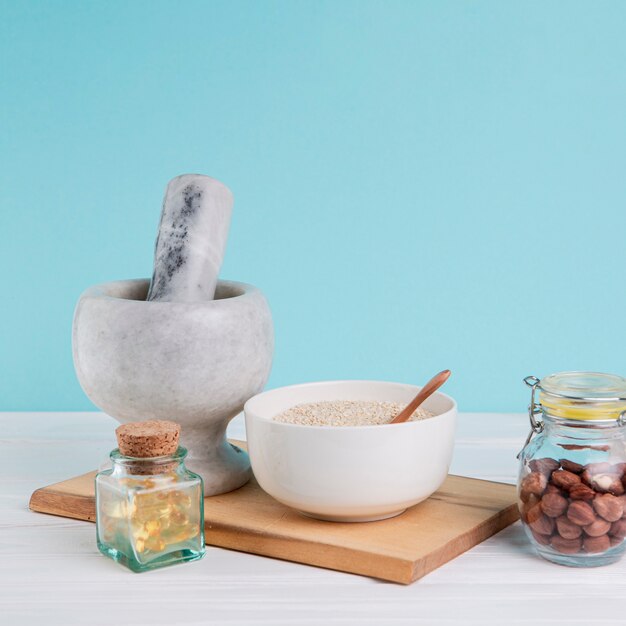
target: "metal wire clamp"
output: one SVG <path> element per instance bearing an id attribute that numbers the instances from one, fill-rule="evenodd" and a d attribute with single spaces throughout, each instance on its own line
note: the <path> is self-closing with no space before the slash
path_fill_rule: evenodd
<path id="1" fill-rule="evenodd" d="M 519 459 L 523 451 L 530 442 L 533 436 L 542 432 L 544 428 L 543 421 L 538 421 L 535 417 L 541 414 L 541 405 L 535 402 L 535 398 L 536 390 L 540 383 L 540 379 L 534 376 L 528 376 L 523 379 L 523 381 L 526 385 L 531 388 L 531 400 L 528 408 L 528 412 L 531 429 L 525 442 L 521 450 L 517 455 L 517 459 Z M 626 410 L 622 414 L 626 420 Z"/>

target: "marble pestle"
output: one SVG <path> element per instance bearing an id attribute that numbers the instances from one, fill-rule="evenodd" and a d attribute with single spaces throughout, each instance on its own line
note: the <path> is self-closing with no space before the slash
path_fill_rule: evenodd
<path id="1" fill-rule="evenodd" d="M 153 277 L 147 297 L 148 301 L 191 302 L 205 301 L 213 299 L 226 244 L 233 204 L 233 196 L 230 190 L 219 181 L 205 175 L 185 174 L 171 179 L 166 189 L 155 250 Z"/>

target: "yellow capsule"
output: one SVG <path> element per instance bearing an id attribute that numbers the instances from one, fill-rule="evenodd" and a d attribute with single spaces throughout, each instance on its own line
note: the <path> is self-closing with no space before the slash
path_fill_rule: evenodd
<path id="1" fill-rule="evenodd" d="M 187 524 L 189 520 L 187 515 L 179 510 L 175 508 L 171 513 L 171 519 L 174 523 L 179 525 L 183 525 Z"/>
<path id="2" fill-rule="evenodd" d="M 162 520 L 168 517 L 161 514 L 157 511 L 151 510 L 146 511 L 142 511 L 142 513 L 137 516 L 132 520 L 139 524 L 162 524 Z"/>
<path id="3" fill-rule="evenodd" d="M 159 534 L 161 527 L 161 523 L 157 520 L 152 520 L 145 522 L 144 527 L 147 533 L 152 536 Z"/>
<path id="4" fill-rule="evenodd" d="M 135 548 L 138 553 L 142 553 L 145 549 L 145 543 L 143 539 L 137 539 L 135 543 Z"/>
<path id="5" fill-rule="evenodd" d="M 172 507 L 168 502 L 159 502 L 154 508 L 155 514 L 160 517 L 168 516 L 170 514 Z"/>
<path id="6" fill-rule="evenodd" d="M 143 498 L 136 497 L 132 513 L 133 518 L 139 520 L 146 522 L 159 517 L 165 514 L 169 514 L 169 505 L 165 502 L 153 499 L 142 497 Z"/>

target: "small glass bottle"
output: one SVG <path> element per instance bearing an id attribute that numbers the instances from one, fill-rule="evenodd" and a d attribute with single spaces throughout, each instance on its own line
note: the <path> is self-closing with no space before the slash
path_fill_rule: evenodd
<path id="1" fill-rule="evenodd" d="M 204 556 L 203 482 L 200 477 L 186 469 L 184 462 L 187 452 L 185 448 L 178 446 L 180 427 L 172 422 L 154 421 L 122 425 L 116 431 L 119 447 L 110 453 L 112 467 L 98 473 L 95 479 L 97 542 L 100 552 L 127 566 L 132 571 L 141 572 L 181 562 L 196 560 Z"/>
<path id="2" fill-rule="evenodd" d="M 526 443 L 519 456 L 518 504 L 524 530 L 540 556 L 558 564 L 583 567 L 604 565 L 617 561 L 626 549 L 626 447 L 625 443 L 626 405 L 626 379 L 614 375 L 591 372 L 563 372 L 542 378 L 528 377 L 524 380 L 532 389 L 529 411 L 531 430 Z"/>

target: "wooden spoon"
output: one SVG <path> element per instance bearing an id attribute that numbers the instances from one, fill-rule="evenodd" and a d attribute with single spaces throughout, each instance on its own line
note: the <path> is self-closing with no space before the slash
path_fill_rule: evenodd
<path id="1" fill-rule="evenodd" d="M 411 416 L 420 405 L 446 382 L 451 374 L 451 370 L 444 370 L 433 377 L 424 385 L 412 401 L 397 415 L 388 423 L 392 424 L 408 421 Z"/>

